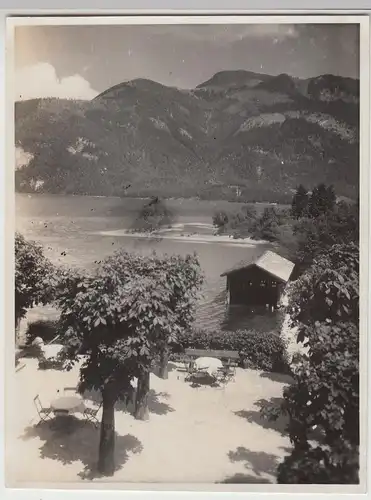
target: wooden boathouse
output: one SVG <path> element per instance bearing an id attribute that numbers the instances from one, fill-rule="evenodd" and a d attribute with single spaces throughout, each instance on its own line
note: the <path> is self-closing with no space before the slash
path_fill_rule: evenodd
<path id="1" fill-rule="evenodd" d="M 227 280 L 227 303 L 231 305 L 268 306 L 276 309 L 285 287 L 291 276 L 294 268 L 294 263 L 286 259 L 271 251 L 266 251 L 259 257 L 253 261 L 248 262 L 244 261 L 239 263 L 230 269 L 222 273 L 221 276 L 226 276 Z"/>

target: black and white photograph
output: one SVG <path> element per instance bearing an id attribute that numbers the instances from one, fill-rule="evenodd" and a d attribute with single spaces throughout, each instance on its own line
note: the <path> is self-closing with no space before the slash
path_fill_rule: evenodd
<path id="1" fill-rule="evenodd" d="M 362 216 L 369 210 L 362 115 L 369 112 L 362 79 L 368 70 L 368 21 L 359 16 L 272 16 L 145 17 L 15 18 L 8 21 L 7 95 L 13 131 L 7 140 L 14 225 L 10 233 L 14 266 L 9 262 L 8 332 L 7 407 L 5 454 L 6 481 L 11 487 L 80 488 L 109 486 L 124 489 L 134 485 L 202 485 L 210 488 L 277 491 L 280 485 L 333 485 L 338 493 L 364 487 L 366 372 L 362 351 L 367 335 L 361 292 L 366 284 L 362 260 L 368 251 Z"/>

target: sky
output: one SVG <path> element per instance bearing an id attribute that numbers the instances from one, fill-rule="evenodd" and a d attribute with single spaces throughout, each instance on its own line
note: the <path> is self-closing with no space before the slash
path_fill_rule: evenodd
<path id="1" fill-rule="evenodd" d="M 345 24 L 294 24 L 262 24 L 234 25 L 169 25 L 125 26 L 121 25 L 69 26 L 22 26 L 16 28 L 15 41 L 15 85 L 16 101 L 39 97 L 50 97 L 90 99 L 112 86 L 135 78 L 146 78 L 168 85 L 183 88 L 193 88 L 223 70 L 249 70 L 273 75 L 287 73 L 295 77 L 306 78 L 328 73 L 359 78 L 359 25 Z"/>

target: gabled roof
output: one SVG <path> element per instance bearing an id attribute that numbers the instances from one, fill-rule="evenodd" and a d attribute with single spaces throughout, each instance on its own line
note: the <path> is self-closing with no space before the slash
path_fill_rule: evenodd
<path id="1" fill-rule="evenodd" d="M 271 251 L 266 251 L 258 258 L 252 261 L 243 261 L 222 273 L 221 276 L 227 276 L 231 274 L 250 267 L 255 266 L 267 272 L 282 282 L 287 282 L 292 274 L 295 264 L 288 260 Z"/>

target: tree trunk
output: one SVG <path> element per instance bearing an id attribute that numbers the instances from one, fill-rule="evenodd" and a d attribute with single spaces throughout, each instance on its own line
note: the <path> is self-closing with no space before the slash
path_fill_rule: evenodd
<path id="1" fill-rule="evenodd" d="M 100 443 L 99 448 L 98 471 L 101 473 L 108 476 L 112 476 L 115 471 L 115 431 L 114 410 L 115 400 L 108 389 L 104 389 L 102 393 L 103 399 L 103 411 L 101 424 Z"/>
<path id="2" fill-rule="evenodd" d="M 149 415 L 148 400 L 150 385 L 150 373 L 151 372 L 147 371 L 142 373 L 138 380 L 138 384 L 136 393 L 135 410 L 134 415 L 136 419 L 143 420 L 149 420 Z"/>
<path id="3" fill-rule="evenodd" d="M 161 352 L 160 357 L 159 377 L 163 379 L 168 379 L 168 369 L 169 353 L 167 348 L 166 348 Z"/>

